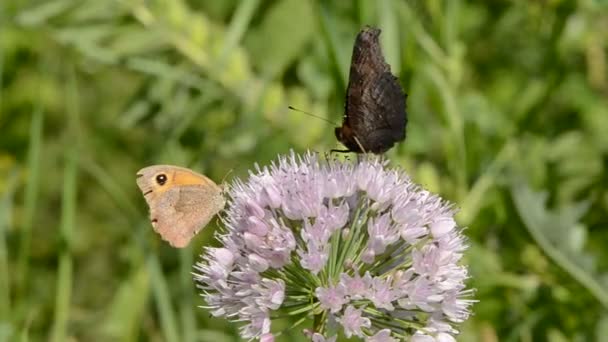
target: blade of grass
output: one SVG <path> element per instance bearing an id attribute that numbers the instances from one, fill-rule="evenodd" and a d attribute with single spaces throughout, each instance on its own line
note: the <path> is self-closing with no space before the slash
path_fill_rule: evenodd
<path id="1" fill-rule="evenodd" d="M 51 340 L 57 342 L 66 341 L 68 335 L 67 330 L 69 310 L 71 293 L 72 293 L 72 277 L 73 261 L 68 251 L 63 251 L 59 257 L 59 270 L 57 276 L 57 286 L 55 306 L 55 310 L 52 337 Z M 69 173 L 66 169 L 66 174 Z"/>
<path id="2" fill-rule="evenodd" d="M 8 269 L 8 253 L 6 241 L 6 233 L 10 224 L 12 211 L 13 197 L 17 181 L 16 176 L 16 172 L 12 172 L 6 182 L 6 189 L 0 205 L 0 274 L 6 275 L 0 278 L 0 340 L 10 339 L 11 335 L 11 324 L 8 322 L 11 308 L 10 281 Z M 4 59 L 2 53 L 0 53 L 0 109 L 2 104 L 3 74 Z M 0 11 L 0 22 L 4 22 L 2 13 L 5 11 Z M 3 31 L 0 28 L 0 38 Z M 4 333 L 5 327 L 8 332 Z"/>
<path id="3" fill-rule="evenodd" d="M 183 342 L 194 342 L 196 339 L 196 322 L 194 308 L 195 308 L 194 299 L 192 271 L 193 260 L 192 247 L 190 247 L 179 250 L 180 262 L 180 281 L 182 288 L 182 297 L 180 306 L 180 318 L 182 322 Z"/>
<path id="4" fill-rule="evenodd" d="M 443 107 L 441 112 L 449 130 L 450 134 L 445 136 L 444 145 L 444 154 L 449 167 L 457 183 L 457 192 L 459 202 L 465 197 L 468 190 L 466 156 L 467 152 L 465 144 L 464 131 L 464 120 L 458 105 L 457 94 L 457 89 L 451 85 L 446 74 L 442 72 L 442 69 L 436 65 L 427 65 L 424 69 L 424 71 L 434 86 L 439 95 Z"/>
<path id="5" fill-rule="evenodd" d="M 93 160 L 87 158 L 85 159 L 79 160 L 79 166 L 87 173 L 98 182 L 101 187 L 112 199 L 116 204 L 119 209 L 122 209 L 124 215 L 128 217 L 139 217 L 139 212 L 136 206 L 123 188 L 106 170 Z"/>
<path id="6" fill-rule="evenodd" d="M 9 321 L 11 318 L 10 274 L 8 264 L 8 251 L 6 241 L 6 234 L 11 224 L 14 201 L 14 195 L 18 182 L 18 175 L 19 173 L 15 167 L 10 173 L 6 181 L 6 187 L 0 203 L 0 272 L 3 276 L 0 279 L 0 327 L 6 324 L 10 325 Z M 0 341 L 3 337 L 0 332 Z M 8 339 L 11 336 L 3 336 Z"/>
<path id="7" fill-rule="evenodd" d="M 233 48 L 238 45 L 247 29 L 251 20 L 259 5 L 260 1 L 258 0 L 241 1 L 235 12 L 225 37 L 221 53 L 220 53 L 218 62 L 221 63 L 226 60 L 226 57 L 229 56 Z"/>
<path id="8" fill-rule="evenodd" d="M 98 333 L 101 340 L 137 341 L 139 337 L 142 320 L 147 313 L 148 300 L 150 292 L 150 278 L 148 270 L 144 264 L 135 265 L 133 271 L 129 277 L 122 282 L 109 306 L 108 312 L 105 319 L 99 324 L 100 330 Z"/>
<path id="9" fill-rule="evenodd" d="M 216 90 L 212 88 L 207 91 L 203 92 L 200 97 L 192 102 L 191 107 L 193 109 L 189 109 L 187 113 L 185 113 L 179 122 L 172 131 L 170 135 L 170 140 L 174 142 L 174 143 L 178 142 L 184 133 L 197 118 L 200 118 L 201 114 L 205 112 L 205 109 L 211 105 L 215 100 L 219 99 L 221 95 Z"/>
<path id="10" fill-rule="evenodd" d="M 24 329 L 21 333 L 19 339 L 20 342 L 28 342 L 30 341 L 29 336 L 29 327 L 28 329 Z"/>
<path id="11" fill-rule="evenodd" d="M 24 323 L 18 328 L 20 329 L 19 334 L 18 340 L 21 342 L 26 342 L 30 340 L 30 330 L 32 323 L 35 318 L 37 313 L 36 309 L 32 310 L 30 310 L 27 316 L 24 320 Z"/>
<path id="12" fill-rule="evenodd" d="M 78 138 L 78 123 L 79 109 L 78 102 L 79 98 L 77 81 L 74 69 L 70 69 L 70 75 L 67 88 L 67 104 L 68 122 L 65 145 L 65 166 L 64 170 L 59 235 L 61 241 L 57 279 L 56 298 L 54 313 L 54 321 L 52 331 L 51 340 L 57 342 L 65 341 L 68 337 L 68 326 L 69 310 L 71 299 L 73 275 L 73 261 L 71 253 L 72 243 L 74 233 L 77 202 Z"/>
<path id="13" fill-rule="evenodd" d="M 500 178 L 502 172 L 505 166 L 512 162 L 516 155 L 516 145 L 513 141 L 509 141 L 503 146 L 489 165 L 486 170 L 475 182 L 461 203 L 460 210 L 457 215 L 458 221 L 462 226 L 469 226 L 477 216 L 479 212 L 483 207 L 484 201 L 484 196 L 496 185 L 496 181 Z"/>
<path id="14" fill-rule="evenodd" d="M 395 10 L 395 5 L 393 0 L 382 0 L 376 2 L 378 9 L 380 26 L 383 31 L 380 37 L 382 44 L 382 49 L 387 61 L 390 65 L 392 71 L 395 75 L 399 75 L 401 70 L 401 65 L 399 37 L 397 12 Z"/>
<path id="15" fill-rule="evenodd" d="M 59 0 L 55 1 L 50 1 L 41 3 L 40 5 L 21 12 L 16 19 L 19 24 L 26 26 L 35 26 L 42 25 L 54 16 L 58 15 L 74 4 L 74 0 Z"/>
<path id="16" fill-rule="evenodd" d="M 376 14 L 375 9 L 377 7 L 377 3 L 364 0 L 358 0 L 354 2 L 355 10 L 357 17 L 357 22 L 358 26 L 362 28 L 365 25 L 370 25 L 376 22 L 374 18 Z"/>
<path id="17" fill-rule="evenodd" d="M 425 29 L 421 22 L 417 18 L 410 6 L 407 2 L 400 2 L 398 7 L 399 13 L 402 18 L 400 22 L 407 23 L 409 32 L 411 31 L 418 44 L 422 49 L 430 57 L 432 62 L 443 67 L 447 58 L 446 53 L 436 42 Z"/>
<path id="18" fill-rule="evenodd" d="M 194 63 L 210 75 L 216 75 L 211 68 L 209 55 L 206 51 L 179 32 L 174 31 L 170 26 L 164 26 L 162 22 L 157 17 L 154 12 L 149 9 L 144 3 L 131 3 L 127 1 L 123 1 L 124 4 L 129 7 L 132 12 L 133 17 L 146 27 L 150 29 L 156 29 L 163 39 L 167 39 L 174 47 L 178 51 L 188 58 Z"/>
<path id="19" fill-rule="evenodd" d="M 445 3 L 445 10 L 443 11 L 444 15 L 442 22 L 442 44 L 450 55 L 456 53 L 455 49 L 457 48 L 459 43 L 458 30 L 459 26 L 457 20 L 462 17 L 459 12 L 460 10 L 460 4 L 459 0 L 454 0 Z"/>
<path id="20" fill-rule="evenodd" d="M 170 293 L 166 280 L 164 276 L 157 257 L 153 254 L 148 255 L 148 266 L 151 279 L 153 294 L 157 307 L 160 318 L 160 322 L 165 341 L 180 341 L 178 331 L 178 327 L 174 311 L 171 304 Z"/>
<path id="21" fill-rule="evenodd" d="M 72 287 L 73 269 L 73 262 L 70 251 L 70 241 L 73 233 L 74 225 L 74 219 L 76 207 L 76 155 L 73 150 L 69 150 L 67 157 L 66 166 L 64 172 L 62 203 L 62 213 L 60 229 L 60 235 L 63 242 L 62 246 L 62 250 L 59 257 L 59 263 L 57 280 L 56 301 L 52 334 L 52 341 L 59 342 L 67 340 L 67 325 Z"/>
<path id="22" fill-rule="evenodd" d="M 210 88 L 219 88 L 214 83 L 207 79 L 201 77 L 195 74 L 190 73 L 187 69 L 177 66 L 170 65 L 161 61 L 140 57 L 132 57 L 124 64 L 128 69 L 132 70 L 156 77 L 167 79 L 174 81 L 177 83 L 202 91 L 208 90 Z"/>
<path id="23" fill-rule="evenodd" d="M 334 80 L 336 85 L 336 89 L 341 89 L 344 93 L 346 90 L 346 81 L 347 69 L 339 62 L 345 60 L 342 55 L 342 50 L 338 41 L 339 40 L 335 33 L 337 32 L 333 18 L 335 17 L 330 14 L 326 3 L 321 3 L 316 6 L 319 19 L 321 31 L 328 51 L 332 73 L 334 76 Z"/>
<path id="24" fill-rule="evenodd" d="M 3 80 L 4 70 L 4 53 L 0 53 L 0 108 L 2 108 L 3 96 L 3 91 L 2 91 L 4 88 L 3 84 L 4 84 Z M 3 7 L 4 2 L 0 4 L 0 23 L 6 23 L 6 21 L 4 17 L 5 10 L 4 5 Z M 3 25 L 0 25 L 0 39 L 4 38 L 3 37 L 3 32 L 5 31 Z"/>
<path id="25" fill-rule="evenodd" d="M 458 78 L 454 76 L 463 68 L 453 62 L 461 62 L 452 55 L 448 54 L 426 30 L 413 14 L 409 4 L 401 2 L 399 8 L 403 23 L 407 22 L 417 43 L 428 56 L 431 62 L 424 66 L 424 72 L 437 91 L 443 107 L 441 113 L 448 126 L 450 134 L 446 136 L 444 144 L 445 154 L 450 170 L 457 181 L 456 193 L 458 202 L 465 197 L 468 188 L 467 179 L 467 153 L 464 134 L 464 120 L 458 104 Z M 458 53 L 455 51 L 448 51 L 452 53 Z"/>
<path id="26" fill-rule="evenodd" d="M 32 229 L 38 200 L 40 168 L 41 151 L 43 138 L 43 121 L 44 115 L 42 110 L 39 108 L 33 112 L 30 126 L 29 139 L 29 146 L 27 166 L 27 180 L 25 183 L 25 196 L 23 225 L 20 234 L 19 254 L 17 260 L 17 273 L 16 298 L 20 303 L 25 293 L 28 280 L 29 264 L 30 247 L 32 235 Z"/>

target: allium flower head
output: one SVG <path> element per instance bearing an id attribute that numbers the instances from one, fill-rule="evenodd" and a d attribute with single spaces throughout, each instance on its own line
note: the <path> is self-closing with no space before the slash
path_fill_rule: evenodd
<path id="1" fill-rule="evenodd" d="M 275 332 L 271 332 L 271 320 L 277 317 L 293 317 L 297 323 L 308 322 L 311 341 L 334 341 L 338 332 L 348 337 L 357 336 L 367 341 L 390 342 L 404 339 L 422 341 L 447 341 L 458 333 L 454 325 L 468 319 L 472 290 L 465 288 L 464 282 L 468 277 L 466 267 L 458 264 L 466 247 L 464 239 L 453 218 L 454 210 L 447 202 L 412 183 L 402 171 L 389 168 L 387 161 L 375 156 L 365 156 L 358 162 L 323 160 L 313 153 L 300 156 L 292 153 L 267 167 L 257 167 L 246 182 L 236 181 L 228 190 L 229 201 L 223 217 L 223 231 L 218 237 L 221 247 L 207 248 L 196 268 L 195 280 L 212 314 L 245 323 L 241 328 L 241 336 L 246 339 L 274 340 Z"/>

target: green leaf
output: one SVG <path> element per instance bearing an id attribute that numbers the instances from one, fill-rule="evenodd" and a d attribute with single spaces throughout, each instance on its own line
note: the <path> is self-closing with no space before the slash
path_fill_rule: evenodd
<path id="1" fill-rule="evenodd" d="M 14 195 L 18 184 L 19 172 L 17 168 L 13 168 L 6 176 L 6 183 L 4 184 L 0 198 L 0 274 L 5 275 L 0 278 L 0 341 L 4 338 L 8 339 L 12 333 L 10 328 L 11 312 L 11 291 L 10 284 L 12 276 L 9 271 L 9 266 L 7 248 L 7 236 L 13 220 L 12 215 L 15 202 Z"/>
<path id="2" fill-rule="evenodd" d="M 589 202 L 583 202 L 565 206 L 556 211 L 549 211 L 546 206 L 547 193 L 534 193 L 528 186 L 513 186 L 511 192 L 516 208 L 527 229 L 536 242 L 549 257 L 589 291 L 604 307 L 608 308 L 608 288 L 603 287 L 597 279 L 589 264 L 589 256 L 573 249 L 569 240 L 577 235 L 576 226 L 581 225 L 577 222 L 589 208 Z"/>
<path id="3" fill-rule="evenodd" d="M 137 340 L 139 327 L 139 323 L 144 315 L 150 290 L 150 279 L 148 271 L 145 266 L 141 265 L 139 269 L 134 271 L 132 275 L 123 282 L 118 289 L 109 306 L 109 310 L 105 319 L 101 324 L 101 328 L 99 332 L 106 339 L 110 340 L 133 341 Z"/>
<path id="4" fill-rule="evenodd" d="M 608 313 L 604 312 L 602 316 L 599 319 L 596 325 L 595 334 L 596 338 L 595 342 L 608 342 Z"/>
<path id="5" fill-rule="evenodd" d="M 269 10 L 259 26 L 253 30 L 247 38 L 246 44 L 251 53 L 255 66 L 261 70 L 263 75 L 272 78 L 280 76 L 285 70 L 300 54 L 304 53 L 305 46 L 313 37 L 314 18 L 312 9 L 309 1 L 293 0 L 283 0 L 278 2 Z"/>
<path id="6" fill-rule="evenodd" d="M 20 13 L 17 18 L 17 22 L 26 26 L 35 26 L 44 24 L 52 18 L 62 13 L 67 9 L 71 7 L 76 3 L 72 0 L 57 0 L 55 1 L 47 1 L 36 7 L 34 7 Z"/>

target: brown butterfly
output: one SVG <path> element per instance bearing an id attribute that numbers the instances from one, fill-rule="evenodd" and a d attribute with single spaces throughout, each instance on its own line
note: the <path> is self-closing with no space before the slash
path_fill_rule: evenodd
<path id="1" fill-rule="evenodd" d="M 356 36 L 352 57 L 345 107 L 345 113 L 342 126 L 334 128 L 337 139 L 348 148 L 338 152 L 354 152 L 358 153 L 371 152 L 377 154 L 385 153 L 397 142 L 403 141 L 406 136 L 405 130 L 407 122 L 406 107 L 406 96 L 398 82 L 397 78 L 391 73 L 390 66 L 385 62 L 379 42 L 380 29 L 367 27 Z"/>
<path id="2" fill-rule="evenodd" d="M 225 203 L 222 188 L 205 176 L 185 168 L 169 165 L 154 165 L 142 169 L 137 172 L 137 183 L 144 196 L 150 208 L 150 217 L 154 230 L 160 234 L 163 239 L 167 241 L 174 247 L 181 248 L 187 246 L 191 239 L 203 228 L 207 225 L 214 215 L 224 208 Z"/>

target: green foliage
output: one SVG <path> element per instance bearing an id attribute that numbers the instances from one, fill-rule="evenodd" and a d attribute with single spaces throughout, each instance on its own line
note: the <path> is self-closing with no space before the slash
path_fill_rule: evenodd
<path id="1" fill-rule="evenodd" d="M 261 1 L 111 0 L 67 0 L 23 1 L 9 0 L 0 2 L 0 340 L 98 340 L 237 341 L 238 327 L 208 315 L 195 291 L 189 271 L 202 245 L 213 243 L 213 227 L 206 228 L 193 246 L 182 251 L 170 249 L 152 232 L 143 200 L 135 187 L 134 173 L 147 164 L 172 163 L 191 167 L 220 182 L 232 170 L 230 177 L 245 176 L 255 162 L 263 164 L 289 149 L 326 151 L 337 146 L 330 124 L 287 109 L 288 104 L 340 122 L 353 38 L 365 23 L 383 28 L 382 43 L 387 58 L 408 93 L 408 140 L 388 153 L 394 164 L 402 165 L 419 183 L 457 203 L 471 246 L 467 255 L 477 299 L 473 316 L 463 327 L 462 341 L 580 341 L 605 340 L 608 329 L 608 123 L 608 2 L 599 0 L 501 1 L 422 0 L 336 1 L 288 0 Z M 280 340 L 301 340 L 299 331 L 285 331 Z M 287 318 L 274 327 L 278 331 L 292 326 Z"/>

